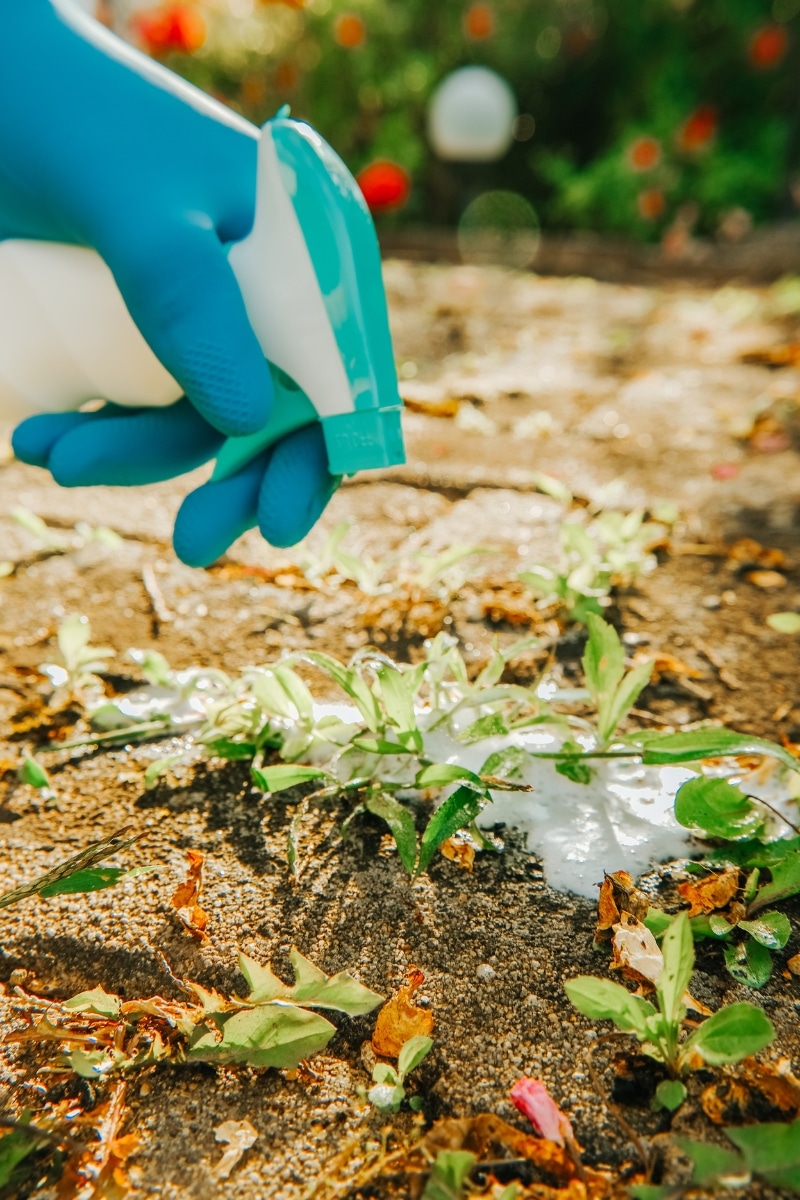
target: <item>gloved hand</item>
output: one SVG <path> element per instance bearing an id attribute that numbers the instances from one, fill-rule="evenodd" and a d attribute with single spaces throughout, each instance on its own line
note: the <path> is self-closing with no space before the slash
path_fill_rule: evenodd
<path id="1" fill-rule="evenodd" d="M 97 413 L 35 417 L 19 426 L 12 443 L 20 459 L 50 467 L 62 484 L 142 483 L 179 474 L 214 456 L 224 435 L 252 433 L 266 424 L 272 397 L 270 374 L 225 253 L 224 243 L 244 237 L 253 223 L 258 130 L 128 46 L 60 0 L 29 0 L 3 6 L 3 36 L 0 42 L 0 238 L 30 238 L 89 245 L 108 263 L 134 321 L 158 358 L 184 390 L 187 398 L 170 409 L 120 410 L 110 406 Z M 214 560 L 241 531 L 258 520 L 266 537 L 283 545 L 299 539 L 318 516 L 338 481 L 328 473 L 320 430 L 302 430 L 259 459 L 260 475 L 254 462 L 230 479 L 206 486 L 185 501 L 176 530 L 176 551 L 198 565 Z"/>
<path id="2" fill-rule="evenodd" d="M 183 399 L 170 407 L 139 410 L 108 405 L 96 412 L 43 415 L 30 418 L 19 425 L 12 438 L 13 450 L 22 461 L 49 468 L 57 482 L 67 487 L 109 483 L 138 485 L 160 481 L 194 468 L 216 454 L 223 437 Z M 172 542 L 179 558 L 190 566 L 207 566 L 221 556 L 230 544 L 245 531 L 257 524 L 266 540 L 276 546 L 291 546 L 301 539 L 316 523 L 341 480 L 330 474 L 321 426 L 316 424 L 297 430 L 226 479 L 208 482 L 185 497 L 176 519 Z"/>

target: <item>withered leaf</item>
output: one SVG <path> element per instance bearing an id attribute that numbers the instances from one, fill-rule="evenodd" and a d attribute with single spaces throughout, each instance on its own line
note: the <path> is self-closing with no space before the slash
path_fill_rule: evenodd
<path id="1" fill-rule="evenodd" d="M 691 879 L 678 884 L 678 891 L 682 898 L 690 904 L 689 917 L 723 910 L 736 896 L 740 888 L 740 873 L 738 869 L 730 869 L 721 873 L 709 875 L 699 880 Z"/>
<path id="2" fill-rule="evenodd" d="M 595 940 L 599 942 L 610 940 L 612 927 L 619 922 L 623 912 L 630 914 L 635 919 L 641 921 L 646 916 L 649 906 L 649 902 L 646 896 L 636 888 L 633 877 L 627 871 L 620 871 L 605 875 L 598 899 L 598 920 L 595 932 Z"/>
<path id="3" fill-rule="evenodd" d="M 475 856 L 475 848 L 473 844 L 464 838 L 455 835 L 445 840 L 439 847 L 440 852 L 448 859 L 455 862 L 464 870 L 471 872 L 473 868 Z"/>
<path id="4" fill-rule="evenodd" d="M 800 1115 L 800 1082 L 793 1076 L 756 1063 L 753 1059 L 747 1059 L 739 1068 L 736 1076 L 726 1077 L 708 1086 L 702 1093 L 701 1101 L 704 1112 L 716 1125 L 735 1125 L 757 1122 L 792 1121 Z"/>
<path id="5" fill-rule="evenodd" d="M 414 1004 L 413 996 L 425 980 L 425 974 L 411 967 L 409 971 L 408 982 L 397 991 L 380 1010 L 372 1038 L 373 1049 L 381 1057 L 396 1058 L 407 1041 L 416 1036 L 431 1036 L 434 1024 L 433 1013 Z"/>
<path id="6" fill-rule="evenodd" d="M 202 852 L 189 849 L 187 853 L 188 867 L 186 878 L 176 889 L 171 899 L 171 906 L 176 909 L 179 918 L 185 929 L 199 941 L 207 941 L 206 927 L 208 923 L 208 915 L 198 902 L 202 884 L 202 875 L 205 856 Z"/>

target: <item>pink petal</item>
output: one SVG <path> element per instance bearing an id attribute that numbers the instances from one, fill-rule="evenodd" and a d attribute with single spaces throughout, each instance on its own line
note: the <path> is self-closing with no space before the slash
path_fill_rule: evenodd
<path id="1" fill-rule="evenodd" d="M 566 1139 L 574 1139 L 571 1123 L 551 1098 L 544 1084 L 540 1081 L 523 1076 L 514 1086 L 510 1093 L 510 1099 L 517 1109 L 525 1115 L 539 1134 L 563 1147 Z"/>

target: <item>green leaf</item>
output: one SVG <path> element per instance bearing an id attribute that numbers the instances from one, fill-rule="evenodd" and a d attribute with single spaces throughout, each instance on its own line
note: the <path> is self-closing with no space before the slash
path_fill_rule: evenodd
<path id="1" fill-rule="evenodd" d="M 665 1079 L 661 1081 L 656 1089 L 655 1096 L 656 1106 L 672 1112 L 677 1110 L 685 1100 L 688 1093 L 686 1087 L 681 1081 Z"/>
<path id="2" fill-rule="evenodd" d="M 434 1163 L 421 1200 L 462 1200 L 467 1179 L 472 1168 L 477 1161 L 477 1155 L 467 1151 L 440 1151 Z"/>
<path id="3" fill-rule="evenodd" d="M 354 701 L 370 731 L 377 734 L 381 731 L 383 723 L 377 700 L 364 681 L 355 670 L 346 668 L 334 658 L 319 652 L 305 651 L 301 657 L 316 665 L 328 674 L 347 695 Z"/>
<path id="4" fill-rule="evenodd" d="M 595 1020 L 612 1020 L 621 1031 L 636 1033 L 640 1040 L 646 1040 L 646 1022 L 648 1018 L 658 1015 L 656 1008 L 649 1002 L 628 992 L 623 986 L 612 981 L 592 976 L 578 976 L 567 982 L 564 987 L 571 1002 L 583 1015 Z"/>
<path id="5" fill-rule="evenodd" d="M 381 1084 L 388 1084 L 393 1087 L 397 1086 L 401 1083 L 401 1079 L 396 1070 L 391 1064 L 383 1062 L 378 1062 L 373 1068 L 372 1074 L 373 1082 Z"/>
<path id="6" fill-rule="evenodd" d="M 754 839 L 741 842 L 716 849 L 708 857 L 708 861 L 727 863 L 745 868 L 768 868 L 772 870 L 773 866 L 791 857 L 796 853 L 800 854 L 800 836 L 791 838 L 782 838 L 773 842 L 764 842 Z"/>
<path id="7" fill-rule="evenodd" d="M 139 663 L 141 671 L 148 683 L 158 686 L 168 687 L 172 683 L 170 666 L 163 654 L 154 650 L 148 650 L 143 653 L 139 651 L 131 652 L 135 659 Z"/>
<path id="8" fill-rule="evenodd" d="M 126 869 L 111 867 L 95 867 L 75 872 L 69 876 L 46 885 L 39 889 L 38 894 L 44 898 L 50 898 L 61 895 L 88 893 L 104 890 L 114 886 L 125 876 L 129 873 Z"/>
<path id="9" fill-rule="evenodd" d="M 530 755 L 520 747 L 512 745 L 498 751 L 488 757 L 481 768 L 480 774 L 512 779 L 519 775 L 530 763 Z"/>
<path id="10" fill-rule="evenodd" d="M 771 881 L 761 886 L 754 901 L 750 905 L 748 916 L 752 915 L 774 901 L 781 900 L 800 892 L 800 852 L 794 852 L 769 867 L 772 877 Z"/>
<path id="11" fill-rule="evenodd" d="M 754 940 L 748 940 L 737 945 L 724 945 L 723 950 L 726 967 L 733 978 L 751 988 L 759 989 L 765 985 L 771 976 L 773 964 L 770 952 L 763 944 Z"/>
<path id="12" fill-rule="evenodd" d="M 588 763 L 579 756 L 575 755 L 555 763 L 555 768 L 558 773 L 573 782 L 585 785 L 591 784 L 594 773 Z"/>
<path id="13" fill-rule="evenodd" d="M 276 1003 L 263 1005 L 233 1013 L 212 1013 L 208 1023 L 198 1026 L 192 1034 L 187 1055 L 190 1062 L 199 1060 L 223 1064 L 246 1063 L 255 1067 L 296 1068 L 302 1060 L 322 1050 L 336 1031 L 334 1026 L 319 1015 L 293 1005 Z"/>
<path id="14" fill-rule="evenodd" d="M 367 988 L 344 970 L 329 977 L 300 953 L 295 946 L 291 948 L 290 960 L 295 976 L 294 985 L 288 986 L 274 974 L 269 966 L 262 966 L 240 952 L 239 967 L 250 988 L 249 1003 L 254 1004 L 276 1001 L 286 1004 L 325 1008 L 340 1011 L 352 1017 L 364 1015 L 370 1012 L 383 1001 L 383 997 Z"/>
<path id="15" fill-rule="evenodd" d="M 375 668 L 382 700 L 388 716 L 393 725 L 402 733 L 407 735 L 406 740 L 420 753 L 422 749 L 422 736 L 417 727 L 417 719 L 414 707 L 414 680 L 396 669 L 382 663 Z"/>
<path id="16" fill-rule="evenodd" d="M 71 1011 L 92 1013 L 109 1018 L 119 1018 L 121 1011 L 121 999 L 117 996 L 106 992 L 99 984 L 94 990 L 81 993 L 69 999 L 63 1003 L 63 1007 Z"/>
<path id="17" fill-rule="evenodd" d="M 423 834 L 415 875 L 419 875 L 426 869 L 439 846 L 454 834 L 471 823 L 490 799 L 487 793 L 478 791 L 468 786 L 462 786 L 452 793 L 434 813 Z"/>
<path id="18" fill-rule="evenodd" d="M 739 928 L 743 929 L 764 946 L 772 950 L 782 949 L 786 944 L 791 934 L 791 924 L 785 914 L 778 912 L 772 911 L 763 914 L 755 920 L 744 920 L 739 922 Z"/>
<path id="19" fill-rule="evenodd" d="M 725 1134 L 744 1154 L 750 1169 L 776 1188 L 786 1188 L 800 1191 L 800 1119 L 790 1123 L 766 1123 L 743 1127 L 725 1128 Z"/>
<path id="20" fill-rule="evenodd" d="M 53 895 L 59 892 L 47 890 L 55 885 L 72 879 L 87 868 L 118 851 L 127 848 L 142 835 L 136 834 L 130 837 L 125 837 L 130 827 L 126 827 L 109 837 L 93 844 L 69 859 L 28 883 L 0 896 L 0 909 L 8 906 L 34 894 Z M 81 887 L 64 889 L 68 891 L 96 890 L 100 887 L 111 886 L 111 883 L 103 883 L 87 888 Z M 117 868 L 107 868 L 122 874 L 126 873 Z M 118 873 L 113 880 L 120 878 Z"/>
<path id="21" fill-rule="evenodd" d="M 82 1078 L 93 1080 L 97 1080 L 111 1071 L 115 1064 L 114 1059 L 109 1052 L 102 1050 L 91 1051 L 79 1047 L 69 1052 L 68 1061 L 71 1070 Z"/>
<path id="22" fill-rule="evenodd" d="M 41 1143 L 37 1139 L 33 1133 L 27 1133 L 20 1129 L 15 1129 L 0 1137 L 0 1189 L 19 1184 L 23 1181 L 24 1173 L 16 1170 L 17 1166 L 26 1158 L 40 1147 Z"/>
<path id="23" fill-rule="evenodd" d="M 624 674 L 624 653 L 617 631 L 600 617 L 589 615 L 587 621 L 589 637 L 582 662 L 587 687 L 598 711 L 599 725 L 606 726 L 616 690 Z"/>
<path id="24" fill-rule="evenodd" d="M 493 736 L 503 736 L 509 732 L 505 721 L 500 713 L 490 713 L 480 718 L 471 724 L 457 736 L 459 742 L 466 745 L 481 741 Z"/>
<path id="25" fill-rule="evenodd" d="M 671 1024 L 677 1024 L 681 1018 L 683 1007 L 682 999 L 688 986 L 694 966 L 694 953 L 692 933 L 686 912 L 681 912 L 670 924 L 662 940 L 662 950 L 664 961 L 664 966 L 656 986 L 660 1010 L 665 1019 Z"/>
<path id="26" fill-rule="evenodd" d="M 773 742 L 721 727 L 710 727 L 676 733 L 638 732 L 621 739 L 622 743 L 638 746 L 645 765 L 665 765 L 684 762 L 697 762 L 709 758 L 757 754 L 772 757 L 793 771 L 800 771 L 800 762 L 783 747 Z"/>
<path id="27" fill-rule="evenodd" d="M 371 793 L 364 802 L 364 806 L 368 811 L 384 820 L 388 825 L 395 840 L 401 862 L 409 874 L 413 873 L 417 857 L 417 837 L 413 815 L 408 809 L 388 793 Z"/>
<path id="28" fill-rule="evenodd" d="M 763 826 L 764 819 L 761 811 L 740 789 L 723 779 L 698 776 L 687 781 L 678 788 L 675 801 L 675 815 L 678 822 L 686 828 L 699 830 L 710 836 L 731 839 L 754 836 Z"/>
<path id="29" fill-rule="evenodd" d="M 398 1057 L 398 1072 L 401 1082 L 422 1062 L 433 1046 L 433 1039 L 423 1035 L 418 1035 L 410 1039 L 403 1044 Z"/>
<path id="30" fill-rule="evenodd" d="M 297 673 L 284 663 L 273 668 L 274 675 L 284 692 L 289 698 L 300 720 L 312 721 L 313 717 L 314 701 L 311 693 L 307 686 Z"/>
<path id="31" fill-rule="evenodd" d="M 273 794 L 293 788 L 314 780 L 328 777 L 326 772 L 319 768 L 297 764 L 282 764 L 269 767 L 251 769 L 251 776 L 258 787 L 266 793 Z"/>
<path id="32" fill-rule="evenodd" d="M 788 611 L 767 615 L 766 622 L 772 629 L 785 634 L 795 634 L 800 632 L 800 613 Z"/>
<path id="33" fill-rule="evenodd" d="M 465 767 L 454 764 L 433 764 L 419 771 L 414 782 L 414 786 L 419 789 L 445 786 L 450 783 L 460 781 L 469 781 L 481 786 L 481 777 Z"/>
<path id="34" fill-rule="evenodd" d="M 46 771 L 32 756 L 26 755 L 18 771 L 18 776 L 21 782 L 29 785 L 37 789 L 52 788 L 52 784 Z"/>
<path id="35" fill-rule="evenodd" d="M 147 768 L 144 775 L 144 781 L 145 789 L 149 790 L 155 787 L 159 778 L 167 772 L 171 766 L 181 758 L 182 754 L 176 754 L 152 762 Z"/>
<path id="36" fill-rule="evenodd" d="M 256 745 L 251 742 L 241 742 L 228 738 L 222 738 L 206 743 L 207 752 L 211 756 L 219 757 L 231 761 L 244 761 L 252 759 L 256 752 Z"/>
<path id="37" fill-rule="evenodd" d="M 387 1082 L 380 1082 L 368 1091 L 367 1098 L 374 1106 L 383 1111 L 398 1112 L 406 1093 L 402 1084 L 393 1085 Z"/>
<path id="38" fill-rule="evenodd" d="M 645 661 L 638 664 L 626 673 L 615 694 L 612 708 L 607 719 L 608 729 L 604 733 L 604 737 L 610 737 L 633 706 L 643 689 L 647 686 L 651 679 L 654 665 L 652 661 Z"/>
<path id="39" fill-rule="evenodd" d="M 380 738 L 366 738 L 356 737 L 349 743 L 355 748 L 366 753 L 387 756 L 411 754 L 415 752 L 412 748 Z"/>
<path id="40" fill-rule="evenodd" d="M 629 1189 L 629 1194 L 632 1200 L 667 1200 L 674 1196 L 674 1188 L 670 1185 L 651 1185 L 644 1184 L 640 1185 L 635 1185 Z"/>
<path id="41" fill-rule="evenodd" d="M 745 1162 L 739 1154 L 727 1148 L 707 1143 L 693 1141 L 682 1138 L 676 1138 L 677 1144 L 693 1164 L 692 1183 L 698 1186 L 711 1186 L 726 1178 L 741 1180 L 749 1175 Z"/>
<path id="42" fill-rule="evenodd" d="M 725 1007 L 703 1022 L 682 1047 L 682 1056 L 687 1060 L 695 1050 L 710 1065 L 715 1066 L 737 1062 L 770 1044 L 775 1036 L 775 1027 L 760 1008 L 747 1002 L 739 1002 Z"/>
<path id="43" fill-rule="evenodd" d="M 672 922 L 672 918 L 662 910 L 650 907 L 643 921 L 645 925 L 656 938 L 660 939 L 669 927 Z"/>

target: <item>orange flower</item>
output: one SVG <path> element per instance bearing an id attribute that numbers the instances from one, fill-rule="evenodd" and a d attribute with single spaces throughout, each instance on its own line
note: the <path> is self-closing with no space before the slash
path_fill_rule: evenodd
<path id="1" fill-rule="evenodd" d="M 485 40 L 492 36 L 495 31 L 495 18 L 493 10 L 490 5 L 482 3 L 474 3 L 466 11 L 463 18 L 463 29 L 466 36 L 472 40 Z"/>
<path id="2" fill-rule="evenodd" d="M 385 212 L 398 209 L 406 203 L 410 192 L 410 177 L 403 168 L 388 160 L 377 160 L 364 168 L 356 177 L 367 204 L 372 212 Z"/>
<path id="3" fill-rule="evenodd" d="M 649 188 L 640 192 L 637 199 L 638 210 L 641 217 L 652 222 L 664 214 L 666 203 L 664 195 L 660 188 Z"/>
<path id="4" fill-rule="evenodd" d="M 651 170 L 661 161 L 661 144 L 657 139 L 651 136 L 641 136 L 634 140 L 628 148 L 627 157 L 631 169 L 637 172 L 643 172 Z"/>
<path id="5" fill-rule="evenodd" d="M 334 24 L 334 38 L 339 45 L 348 49 L 356 49 L 363 45 L 366 39 L 366 27 L 362 18 L 355 14 L 339 14 Z"/>
<path id="6" fill-rule="evenodd" d="M 205 39 L 206 30 L 204 18 L 198 10 L 188 5 L 175 3 L 160 8 L 139 12 L 134 18 L 134 27 L 147 52 L 155 57 L 172 51 L 192 53 L 201 47 Z"/>
<path id="7" fill-rule="evenodd" d="M 749 41 L 748 56 L 751 64 L 758 69 L 768 69 L 777 65 L 784 56 L 788 46 L 788 35 L 786 29 L 779 25 L 765 25 L 755 32 Z"/>
<path id="8" fill-rule="evenodd" d="M 678 145 L 681 150 L 688 153 L 700 151 L 706 148 L 715 136 L 718 124 L 717 111 L 713 106 L 704 105 L 697 108 L 687 119 L 679 131 L 677 139 Z"/>

